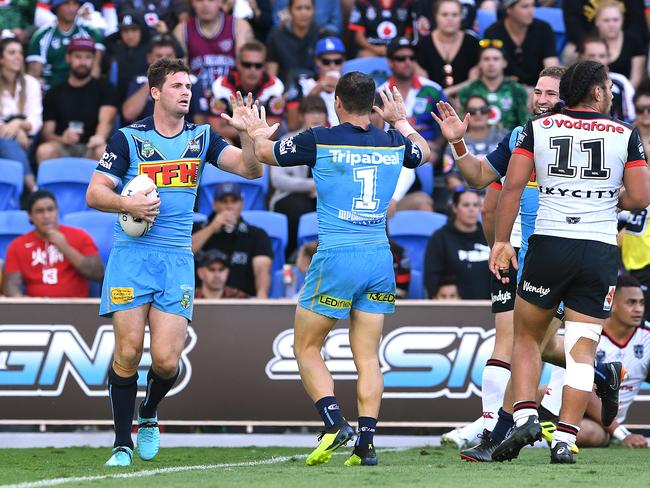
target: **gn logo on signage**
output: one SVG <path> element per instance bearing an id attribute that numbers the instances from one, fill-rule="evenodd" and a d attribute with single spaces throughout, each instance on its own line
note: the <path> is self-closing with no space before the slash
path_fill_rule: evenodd
<path id="1" fill-rule="evenodd" d="M 200 166 L 200 159 L 184 159 L 173 161 L 161 161 L 145 163 L 140 163 L 138 173 L 145 174 L 151 178 L 159 188 L 172 187 L 189 187 L 193 188 L 197 186 L 198 176 L 198 170 Z"/>

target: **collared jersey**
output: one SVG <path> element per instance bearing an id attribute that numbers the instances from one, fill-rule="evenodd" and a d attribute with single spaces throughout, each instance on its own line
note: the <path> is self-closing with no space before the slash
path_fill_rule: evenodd
<path id="1" fill-rule="evenodd" d="M 141 244 L 151 244 L 161 246 L 190 247 L 194 205 L 201 173 L 205 162 L 209 162 L 217 167 L 221 155 L 228 145 L 223 138 L 212 131 L 209 125 L 198 125 L 185 122 L 182 131 L 174 137 L 166 137 L 156 131 L 152 116 L 118 130 L 110 139 L 105 152 L 95 170 L 108 176 L 117 184 L 125 185 L 138 174 L 146 174 L 156 183 L 161 200 L 160 213 L 150 231 L 144 237 L 133 237 L 126 235 L 117 222 L 114 235 L 116 241 L 128 241 Z"/>
<path id="2" fill-rule="evenodd" d="M 646 164 L 643 146 L 637 129 L 608 115 L 591 112 L 567 110 L 561 113 L 548 114 L 529 120 L 518 139 L 514 153 L 523 155 L 534 160 L 540 197 L 535 229 L 535 234 L 577 239 L 593 240 L 616 246 L 617 227 L 616 208 L 625 169 Z"/>
<path id="3" fill-rule="evenodd" d="M 386 213 L 402 167 L 416 168 L 422 161 L 422 152 L 418 146 L 394 130 L 384 131 L 371 125 L 367 129 L 347 123 L 332 128 L 316 127 L 289 138 L 274 143 L 273 150 L 278 166 L 311 165 L 318 196 L 317 209 L 319 232 L 319 249 L 327 249 L 340 246 L 387 242 L 386 229 Z"/>

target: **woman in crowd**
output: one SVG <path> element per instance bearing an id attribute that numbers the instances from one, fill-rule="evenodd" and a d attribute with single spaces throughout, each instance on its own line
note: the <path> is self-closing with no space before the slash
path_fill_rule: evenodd
<path id="1" fill-rule="evenodd" d="M 426 73 L 428 78 L 440 84 L 445 90 L 445 94 L 449 97 L 455 95 L 460 88 L 459 84 L 467 80 L 470 75 L 470 70 L 478 64 L 479 54 L 479 44 L 477 39 L 463 30 L 461 26 L 462 5 L 459 0 L 438 0 L 433 7 L 433 13 L 436 23 L 436 27 L 430 35 L 421 37 L 416 46 L 416 54 L 419 65 Z"/>
<path id="2" fill-rule="evenodd" d="M 639 88 L 635 94 L 633 100 L 637 117 L 634 123 L 634 125 L 637 129 L 643 143 L 646 156 L 650 153 L 650 82 L 646 81 Z"/>
<path id="3" fill-rule="evenodd" d="M 24 58 L 22 44 L 15 38 L 5 38 L 0 41 L 0 158 L 14 160 L 21 163 L 24 169 L 24 180 L 26 191 L 31 192 L 35 185 L 35 179 L 30 166 L 27 153 L 32 138 L 42 127 L 42 104 L 41 89 L 39 81 L 24 72 Z"/>
<path id="4" fill-rule="evenodd" d="M 481 226 L 478 220 L 481 207 L 481 199 L 477 192 L 461 190 L 454 193 L 452 199 L 452 208 L 453 216 L 452 221 L 434 233 L 429 240 L 425 253 L 425 271 L 424 276 L 425 284 L 429 297 L 436 297 L 443 276 L 454 275 L 460 296 L 464 299 L 489 299 L 489 273 L 488 269 L 489 249 Z"/>
<path id="5" fill-rule="evenodd" d="M 643 78 L 646 58 L 647 46 L 630 30 L 623 31 L 623 4 L 616 0 L 602 0 L 597 8 L 594 23 L 597 29 L 598 34 L 607 44 L 610 56 L 609 71 L 621 74 L 629 79 L 633 86 L 637 89 Z"/>
<path id="6" fill-rule="evenodd" d="M 319 28 L 314 19 L 314 0 L 290 0 L 289 5 L 290 22 L 286 25 L 282 24 L 275 26 L 269 35 L 267 45 L 268 50 L 267 57 L 267 69 L 270 74 L 279 77 L 288 86 L 300 73 L 309 73 L 313 75 L 315 71 L 315 47 L 319 37 Z"/>

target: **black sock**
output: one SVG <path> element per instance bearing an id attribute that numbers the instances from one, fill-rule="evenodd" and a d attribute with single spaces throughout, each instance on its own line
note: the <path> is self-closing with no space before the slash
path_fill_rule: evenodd
<path id="1" fill-rule="evenodd" d="M 179 376 L 180 368 L 178 368 L 176 374 L 172 377 L 168 379 L 161 378 L 152 368 L 150 368 L 147 375 L 147 387 L 145 399 L 144 399 L 139 408 L 139 415 L 143 418 L 154 418 L 157 413 L 157 406 L 173 386 Z"/>
<path id="2" fill-rule="evenodd" d="M 606 389 L 608 385 L 607 378 L 607 371 L 606 364 L 596 360 L 594 364 L 594 382 L 600 390 Z"/>
<path id="3" fill-rule="evenodd" d="M 341 424 L 342 422 L 342 417 L 335 395 L 322 398 L 315 403 L 315 406 L 325 425 L 326 430 L 332 429 L 332 428 Z"/>
<path id="4" fill-rule="evenodd" d="M 510 430 L 514 425 L 514 420 L 512 414 L 508 413 L 501 407 L 498 412 L 498 421 L 490 435 L 490 439 L 495 442 L 500 443 L 503 441 Z"/>
<path id="5" fill-rule="evenodd" d="M 111 367 L 109 371 L 109 392 L 114 422 L 115 438 L 114 447 L 121 446 L 126 446 L 133 449 L 133 442 L 131 436 L 133 416 L 135 407 L 135 400 L 137 392 L 137 385 L 138 373 L 132 376 L 127 378 L 119 376 Z"/>
<path id="6" fill-rule="evenodd" d="M 358 417 L 358 437 L 355 446 L 355 450 L 362 451 L 367 451 L 372 445 L 377 423 L 377 419 L 370 417 Z"/>

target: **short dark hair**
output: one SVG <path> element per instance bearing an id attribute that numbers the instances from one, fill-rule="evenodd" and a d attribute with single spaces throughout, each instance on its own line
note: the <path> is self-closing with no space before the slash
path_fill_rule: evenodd
<path id="1" fill-rule="evenodd" d="M 182 59 L 170 58 L 163 58 L 156 61 L 148 68 L 147 75 L 149 86 L 151 88 L 155 87 L 156 88 L 161 89 L 163 85 L 167 75 L 183 72 L 190 74 L 190 70 L 187 64 Z"/>
<path id="2" fill-rule="evenodd" d="M 650 95 L 650 80 L 646 78 L 646 79 L 641 82 L 637 88 L 635 93 L 633 97 L 633 103 L 636 105 L 637 102 L 640 97 L 644 96 L 649 97 Z"/>
<path id="3" fill-rule="evenodd" d="M 540 73 L 538 78 L 547 77 L 553 78 L 557 80 L 561 80 L 563 75 L 566 71 L 566 68 L 562 66 L 550 66 L 543 69 Z"/>
<path id="4" fill-rule="evenodd" d="M 489 107 L 490 105 L 486 98 L 482 95 L 481 95 L 477 93 L 469 96 L 463 105 L 463 109 L 466 113 L 467 107 L 471 99 L 479 99 L 482 101 Z"/>
<path id="5" fill-rule="evenodd" d="M 462 187 L 462 188 L 455 190 L 453 194 L 452 195 L 452 202 L 453 206 L 458 206 L 458 205 L 463 194 L 468 193 L 474 194 L 480 197 L 479 193 L 474 190 L 468 188 Z"/>
<path id="6" fill-rule="evenodd" d="M 308 95 L 302 99 L 299 105 L 299 111 L 301 114 L 317 112 L 320 113 L 328 114 L 327 106 L 322 98 L 318 95 Z"/>
<path id="7" fill-rule="evenodd" d="M 28 213 L 31 213 L 33 206 L 40 200 L 48 198 L 52 200 L 57 208 L 58 206 L 55 196 L 50 192 L 46 190 L 40 189 L 30 194 L 26 205 Z"/>
<path id="8" fill-rule="evenodd" d="M 369 114 L 372 110 L 374 101 L 376 88 L 374 80 L 370 76 L 358 71 L 352 71 L 342 76 L 336 85 L 335 96 L 340 99 L 344 109 L 350 113 L 361 115 Z"/>
<path id="9" fill-rule="evenodd" d="M 599 43 L 603 44 L 606 48 L 609 53 L 609 47 L 606 41 L 602 38 L 597 35 L 590 34 L 584 37 L 577 47 L 577 51 L 580 56 L 584 55 L 587 44 L 594 43 Z"/>
<path id="10" fill-rule="evenodd" d="M 631 275 L 627 274 L 621 274 L 617 279 L 616 288 L 618 289 L 626 287 L 630 287 L 641 288 L 641 283 L 636 278 Z"/>
<path id="11" fill-rule="evenodd" d="M 172 37 L 168 34 L 160 34 L 151 38 L 148 47 L 148 53 L 151 53 L 155 49 L 159 47 L 170 47 L 176 50 L 176 46 L 174 42 Z"/>
<path id="12" fill-rule="evenodd" d="M 608 71 L 606 66 L 595 61 L 583 60 L 575 63 L 567 69 L 560 82 L 560 98 L 565 102 L 568 107 L 572 107 L 582 102 L 590 102 L 592 97 L 591 91 L 594 86 L 605 86 L 609 79 Z"/>
<path id="13" fill-rule="evenodd" d="M 435 18 L 442 4 L 447 3 L 452 3 L 456 4 L 461 12 L 461 14 L 463 10 L 463 6 L 460 0 L 438 0 L 432 4 L 432 17 L 435 21 Z"/>

